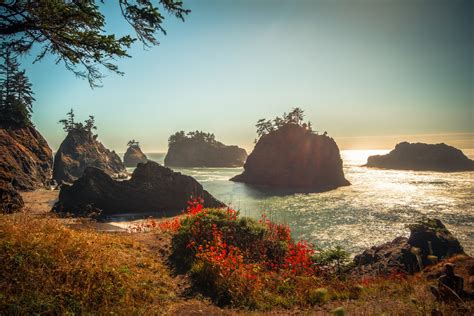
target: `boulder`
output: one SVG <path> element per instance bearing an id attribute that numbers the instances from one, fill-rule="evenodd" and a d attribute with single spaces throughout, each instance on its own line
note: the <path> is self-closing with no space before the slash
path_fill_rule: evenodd
<path id="1" fill-rule="evenodd" d="M 60 183 L 72 183 L 81 176 L 87 167 L 95 167 L 102 170 L 107 174 L 113 176 L 119 176 L 127 172 L 120 158 L 115 152 L 108 149 L 101 143 L 97 140 L 95 135 L 88 131 L 76 129 L 70 131 L 65 139 L 60 146 L 55 156 L 53 171 L 53 179 Z"/>
<path id="2" fill-rule="evenodd" d="M 449 231 L 439 219 L 426 219 L 409 226 L 410 232 L 409 238 L 399 237 L 390 242 L 370 248 L 355 257 L 354 262 L 355 266 L 354 273 L 362 275 L 385 275 L 395 272 L 402 272 L 407 274 L 411 274 L 420 271 L 420 263 L 422 269 L 437 262 L 438 261 L 459 254 L 464 254 L 464 251 L 459 242 Z"/>
<path id="3" fill-rule="evenodd" d="M 31 190 L 49 185 L 51 177 L 51 173 L 53 162 L 52 151 L 43 137 L 33 126 L 19 127 L 8 127 L 0 126 L 0 181 L 4 181 L 11 184 L 14 188 L 21 190 Z"/>
<path id="4" fill-rule="evenodd" d="M 217 141 L 208 141 L 199 138 L 183 137 L 177 141 L 169 144 L 169 148 L 164 161 L 165 166 L 180 167 L 213 167 L 217 168 L 222 167 L 241 167 L 244 163 L 247 157 L 247 152 L 243 149 L 233 145 L 229 146 Z"/>
<path id="5" fill-rule="evenodd" d="M 147 162 L 147 156 L 142 152 L 140 147 L 138 146 L 129 146 L 125 154 L 124 155 L 124 165 L 127 167 L 136 167 L 139 163 L 143 163 Z"/>
<path id="6" fill-rule="evenodd" d="M 474 171 L 474 161 L 466 157 L 461 150 L 452 147 L 443 143 L 439 144 L 435 144 L 413 143 L 403 142 L 396 145 L 395 149 L 385 155 L 377 155 L 369 157 L 366 166 L 379 168 L 405 170 L 428 171 L 454 172 L 461 171 Z"/>
<path id="7" fill-rule="evenodd" d="M 211 195 L 193 178 L 171 170 L 152 161 L 137 166 L 129 180 L 119 181 L 114 180 L 103 171 L 92 167 L 86 168 L 83 175 L 71 186 L 65 185 L 61 187 L 58 201 L 53 210 L 62 213 L 70 213 L 82 216 L 100 210 L 102 215 L 126 213 L 139 213 L 182 210 L 186 209 L 188 200 L 199 197 L 204 200 L 203 205 L 207 207 L 225 207 L 223 203 L 217 200 Z"/>
<path id="8" fill-rule="evenodd" d="M 293 189 L 314 192 L 326 191 L 342 186 L 350 185 L 349 181 L 345 179 L 339 149 L 335 141 L 326 135 L 317 135 L 304 127 L 294 124 L 289 124 L 262 136 L 258 141 L 252 153 L 248 156 L 243 173 L 234 177 L 230 181 L 242 182 L 250 184 Z"/>
<path id="9" fill-rule="evenodd" d="M 21 211 L 24 206 L 23 200 L 21 196 L 13 186 L 9 183 L 5 181 L 0 181 L 0 214 L 8 214 L 17 212 Z"/>

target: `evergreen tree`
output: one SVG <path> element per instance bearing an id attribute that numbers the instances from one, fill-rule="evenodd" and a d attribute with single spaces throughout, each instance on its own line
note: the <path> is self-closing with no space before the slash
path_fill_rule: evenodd
<path id="1" fill-rule="evenodd" d="M 40 60 L 50 53 L 57 57 L 57 62 L 63 62 L 66 68 L 79 76 L 87 79 L 92 87 L 98 86 L 102 77 L 101 70 L 103 68 L 122 75 L 116 64 L 110 61 L 119 58 L 130 57 L 127 52 L 133 42 L 138 39 L 146 46 L 158 45 L 157 32 L 166 33 L 162 25 L 165 19 L 163 11 L 182 20 L 191 11 L 183 8 L 183 3 L 178 0 L 139 0 L 135 1 L 125 0 L 112 1 L 118 6 L 124 19 L 134 30 L 135 36 L 129 35 L 118 37 L 114 34 L 105 34 L 106 19 L 101 11 L 104 11 L 103 1 L 95 0 L 80 1 L 78 0 L 70 1 L 44 0 L 38 1 L 23 0 L 19 1 L 0 1 L 0 35 L 5 46 L 17 54 L 24 54 L 30 52 L 35 43 L 40 49 L 35 60 Z"/>
<path id="2" fill-rule="evenodd" d="M 13 58 L 9 52 L 2 51 L 2 57 L 3 61 L 0 65 L 0 121 L 10 125 L 24 126 L 32 124 L 31 123 L 30 119 L 33 108 L 33 103 L 35 100 L 33 96 L 32 86 L 24 70 L 19 70 L 19 63 Z"/>

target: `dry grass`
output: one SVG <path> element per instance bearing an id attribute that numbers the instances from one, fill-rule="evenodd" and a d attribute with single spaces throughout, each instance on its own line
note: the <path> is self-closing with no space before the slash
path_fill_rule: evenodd
<path id="1" fill-rule="evenodd" d="M 0 314 L 13 315 L 38 314 L 114 314 L 126 315 L 151 314 L 204 314 L 213 315 L 242 313 L 253 314 L 262 313 L 257 310 L 253 312 L 245 308 L 239 310 L 226 308 L 220 309 L 198 296 L 191 298 L 180 297 L 179 277 L 171 278 L 169 267 L 163 265 L 161 256 L 167 257 L 169 253 L 163 250 L 170 248 L 170 235 L 166 238 L 163 232 L 131 234 L 99 233 L 94 228 L 74 229 L 66 227 L 59 219 L 33 217 L 26 214 L 0 215 Z M 420 275 L 406 278 L 377 278 L 368 280 L 328 278 L 319 282 L 316 289 L 313 283 L 297 282 L 298 293 L 307 295 L 316 304 L 298 306 L 293 304 L 269 302 L 266 314 L 285 315 L 292 314 L 315 315 L 327 315 L 337 308 L 342 308 L 347 315 L 429 315 L 435 309 L 446 315 L 473 315 L 473 303 L 453 302 L 446 304 L 436 302 L 428 287 L 436 281 L 429 281 Z M 452 258 L 461 266 L 463 258 Z M 292 306 L 289 310 L 281 307 L 287 305 Z"/>
<path id="2" fill-rule="evenodd" d="M 59 314 L 109 313 L 130 314 L 151 314 L 158 313 L 174 298 L 172 282 L 167 269 L 158 261 L 155 255 L 133 240 L 133 236 L 125 235 L 100 233 L 89 229 L 75 230 L 66 227 L 56 219 L 36 219 L 24 214 L 20 214 L 13 216 L 0 216 L 0 310 L 7 314 L 32 314 L 36 313 Z"/>

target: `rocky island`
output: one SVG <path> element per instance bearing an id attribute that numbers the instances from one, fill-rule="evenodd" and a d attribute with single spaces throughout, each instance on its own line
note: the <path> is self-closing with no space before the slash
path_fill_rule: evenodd
<path id="1" fill-rule="evenodd" d="M 413 143 L 403 142 L 396 145 L 395 149 L 385 155 L 380 155 L 370 156 L 365 166 L 370 167 L 389 169 L 424 171 L 454 172 L 461 171 L 474 171 L 474 161 L 465 156 L 462 151 L 458 149 L 443 143 L 437 144 Z"/>
<path id="2" fill-rule="evenodd" d="M 327 191 L 342 186 L 350 185 L 349 181 L 345 179 L 339 149 L 335 141 L 324 133 L 322 136 L 312 132 L 311 123 L 303 123 L 303 111 L 297 108 L 282 118 L 278 117 L 273 121 L 260 120 L 257 124 L 257 131 L 259 138 L 254 149 L 247 159 L 243 173 L 231 179 L 233 181 L 251 184 L 293 189 L 311 192 Z"/>
<path id="3" fill-rule="evenodd" d="M 144 163 L 148 161 L 147 157 L 142 151 L 139 145 L 139 142 L 134 140 L 130 140 L 127 144 L 127 148 L 128 147 L 123 159 L 125 167 L 131 167 L 131 168 L 135 167 L 140 163 Z"/>
<path id="4" fill-rule="evenodd" d="M 72 186 L 66 185 L 60 188 L 59 200 L 53 209 L 59 213 L 68 213 L 83 216 L 99 210 L 101 215 L 127 213 L 141 213 L 163 211 L 177 211 L 186 209 L 191 198 L 202 198 L 204 207 L 225 207 L 223 203 L 217 200 L 210 194 L 193 178 L 171 170 L 152 161 L 137 166 L 129 180 L 119 181 L 114 180 L 102 170 L 92 167 L 87 167 L 82 175 Z"/>
<path id="5" fill-rule="evenodd" d="M 84 123 L 76 123 L 74 120 L 74 114 L 72 110 L 68 114 L 68 119 L 60 121 L 64 126 L 64 130 L 68 133 L 65 139 L 61 144 L 54 158 L 53 175 L 53 179 L 59 183 L 71 183 L 81 176 L 87 167 L 95 167 L 112 176 L 125 174 L 126 170 L 120 158 L 115 152 L 108 149 L 100 142 L 97 139 L 97 134 L 93 134 L 92 130 L 96 129 L 94 122 L 94 117 L 90 116 Z"/>
<path id="6" fill-rule="evenodd" d="M 186 134 L 183 130 L 169 137 L 169 148 L 164 161 L 165 166 L 180 167 L 239 167 L 243 165 L 247 157 L 246 151 L 238 146 L 228 146 L 216 140 L 214 134 L 206 133 L 200 131 L 190 132 Z"/>

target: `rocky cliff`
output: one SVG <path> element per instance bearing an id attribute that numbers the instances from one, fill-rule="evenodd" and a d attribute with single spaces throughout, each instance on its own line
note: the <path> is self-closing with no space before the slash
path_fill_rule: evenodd
<path id="1" fill-rule="evenodd" d="M 451 172 L 462 171 L 474 171 L 474 161 L 466 157 L 461 150 L 445 144 L 435 144 L 413 143 L 403 142 L 396 145 L 395 149 L 385 155 L 377 155 L 369 157 L 366 166 L 380 168 L 405 170 L 434 171 Z"/>
<path id="2" fill-rule="evenodd" d="M 402 237 L 398 237 L 392 241 L 366 250 L 354 258 L 355 267 L 354 272 L 358 274 L 368 274 L 372 275 L 383 274 L 389 274 L 393 272 L 403 272 L 409 274 L 419 271 L 429 265 L 434 264 L 441 260 L 457 254 L 464 254 L 464 251 L 458 240 L 454 237 L 441 221 L 437 219 L 426 219 L 409 226 L 410 232 L 409 238 Z"/>
<path id="3" fill-rule="evenodd" d="M 305 128 L 295 124 L 289 124 L 260 137 L 253 151 L 248 157 L 244 167 L 244 172 L 230 180 L 234 181 L 276 187 L 296 189 L 315 192 L 329 190 L 350 184 L 344 177 L 342 161 L 338 147 L 334 140 L 327 136 L 314 134 Z"/>
<path id="4" fill-rule="evenodd" d="M 81 215 L 87 215 L 100 209 L 101 215 L 125 213 L 137 213 L 180 210 L 186 209 L 188 201 L 193 197 L 200 197 L 204 200 L 203 205 L 207 207 L 221 207 L 226 206 L 211 195 L 193 178 L 171 170 L 152 161 L 143 164 L 139 164 L 133 173 L 130 180 L 116 181 L 99 169 L 90 167 L 85 169 L 83 176 L 76 181 L 72 186 L 63 186 L 60 191 L 59 200 L 53 209 L 57 212 Z"/>
<path id="5" fill-rule="evenodd" d="M 53 179 L 60 183 L 71 183 L 81 176 L 87 167 L 95 167 L 102 170 L 109 175 L 120 175 L 126 172 L 125 167 L 121 161 L 119 156 L 113 151 L 108 150 L 105 146 L 96 139 L 96 136 L 89 132 L 82 130 L 71 130 L 60 146 L 55 156 L 53 171 Z"/>
<path id="6" fill-rule="evenodd" d="M 147 162 L 147 156 L 142 152 L 140 147 L 138 146 L 129 146 L 125 154 L 124 155 L 124 165 L 127 167 L 136 167 L 139 163 L 143 163 Z"/>
<path id="7" fill-rule="evenodd" d="M 8 182 L 4 181 L 0 181 L 0 214 L 8 214 L 21 211 L 24 206 L 23 200 L 21 196 L 15 188 Z"/>
<path id="8" fill-rule="evenodd" d="M 228 146 L 216 141 L 206 141 L 203 139 L 184 137 L 177 141 L 169 144 L 169 148 L 166 156 L 164 162 L 166 166 L 181 167 L 239 167 L 243 165 L 247 157 L 247 154 L 245 150 L 236 146 Z"/>
<path id="9" fill-rule="evenodd" d="M 46 141 L 38 131 L 33 126 L 21 127 L 5 127 L 0 126 L 0 181 L 5 181 L 12 184 L 14 188 L 21 190 L 32 190 L 49 184 L 53 162 L 52 156 L 52 152 Z"/>

